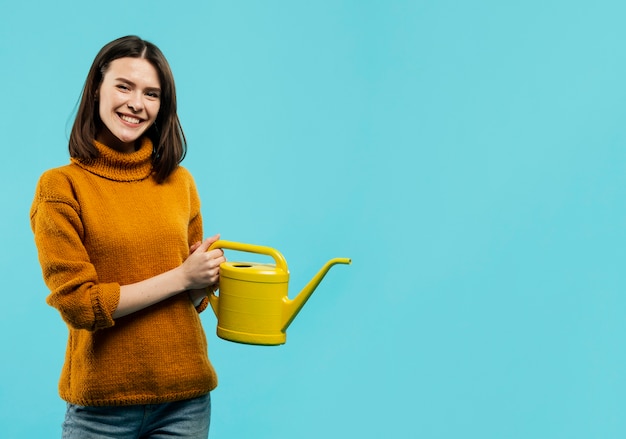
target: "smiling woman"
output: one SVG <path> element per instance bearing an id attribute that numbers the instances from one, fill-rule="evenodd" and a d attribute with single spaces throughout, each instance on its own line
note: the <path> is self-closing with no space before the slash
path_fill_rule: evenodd
<path id="1" fill-rule="evenodd" d="M 169 436 L 201 438 L 208 435 L 211 405 L 210 392 L 217 386 L 217 376 L 208 358 L 206 338 L 198 314 L 208 306 L 207 289 L 217 287 L 220 264 L 225 261 L 222 250 L 207 250 L 219 235 L 203 240 L 203 226 L 199 199 L 192 175 L 179 165 L 186 151 L 184 135 L 177 116 L 174 81 L 167 62 L 157 46 L 131 35 L 111 42 L 100 51 L 90 69 L 69 143 L 71 164 L 46 171 L 39 180 L 31 210 L 31 224 L 45 281 L 50 291 L 46 302 L 58 310 L 69 329 L 66 357 L 59 384 L 60 396 L 68 403 L 63 430 L 63 438 L 104 437 L 156 437 Z"/>
<path id="2" fill-rule="evenodd" d="M 137 37 L 131 36 L 118 39 L 104 46 L 95 59 L 88 73 L 76 117 L 69 140 L 69 149 L 71 157 L 89 160 L 98 157 L 99 153 L 92 140 L 99 139 L 114 142 L 108 147 L 129 152 L 139 147 L 136 141 L 143 135 L 152 141 L 154 150 L 152 163 L 156 178 L 162 183 L 186 155 L 186 140 L 178 118 L 175 81 L 168 62 L 158 47 Z M 126 116 L 126 125 L 122 124 L 122 116 Z"/>
<path id="3" fill-rule="evenodd" d="M 99 106 L 99 114 L 104 126 L 98 135 L 97 140 L 120 152 L 128 153 L 136 150 L 136 141 L 156 120 L 160 106 L 160 82 L 157 71 L 150 62 L 142 58 L 134 58 L 127 57 L 113 60 L 106 70 L 100 87 L 97 94 Z"/>

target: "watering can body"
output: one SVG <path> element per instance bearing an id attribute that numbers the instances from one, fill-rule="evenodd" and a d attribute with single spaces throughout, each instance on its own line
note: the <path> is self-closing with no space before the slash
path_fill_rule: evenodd
<path id="1" fill-rule="evenodd" d="M 274 259 L 275 264 L 265 264 L 250 262 L 224 262 L 220 267 L 219 296 L 214 293 L 209 294 L 209 301 L 218 320 L 217 327 L 217 335 L 223 339 L 240 343 L 259 345 L 278 345 L 286 343 L 286 330 L 331 266 L 338 263 L 349 264 L 351 259 L 337 258 L 330 260 L 293 300 L 289 299 L 288 294 L 289 271 L 284 257 L 276 250 L 269 247 L 219 240 L 209 248 L 222 248 L 267 255 Z"/>

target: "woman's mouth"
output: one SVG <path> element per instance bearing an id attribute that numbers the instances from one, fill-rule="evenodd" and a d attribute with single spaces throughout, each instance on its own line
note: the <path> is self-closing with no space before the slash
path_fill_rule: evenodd
<path id="1" fill-rule="evenodd" d="M 118 114 L 119 117 L 124 121 L 131 124 L 136 124 L 134 125 L 141 123 L 141 119 L 135 117 L 122 114 Z"/>

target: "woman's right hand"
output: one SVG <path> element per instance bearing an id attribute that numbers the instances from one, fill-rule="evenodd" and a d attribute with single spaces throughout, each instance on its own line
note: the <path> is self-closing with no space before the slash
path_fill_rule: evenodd
<path id="1" fill-rule="evenodd" d="M 222 263 L 226 261 L 223 250 L 221 249 L 214 249 L 207 251 L 210 246 L 220 238 L 219 233 L 199 243 L 197 243 L 191 246 L 189 256 L 182 265 L 183 272 L 188 284 L 187 289 L 197 289 L 204 288 L 216 285 L 219 280 L 219 268 Z"/>

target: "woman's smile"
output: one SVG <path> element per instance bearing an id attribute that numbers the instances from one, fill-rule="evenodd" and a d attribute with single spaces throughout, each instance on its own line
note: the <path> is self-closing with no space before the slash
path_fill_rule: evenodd
<path id="1" fill-rule="evenodd" d="M 140 124 L 141 121 L 142 120 L 132 116 L 128 116 L 120 113 L 119 116 L 123 121 L 128 123 L 129 124 L 136 125 Z"/>

